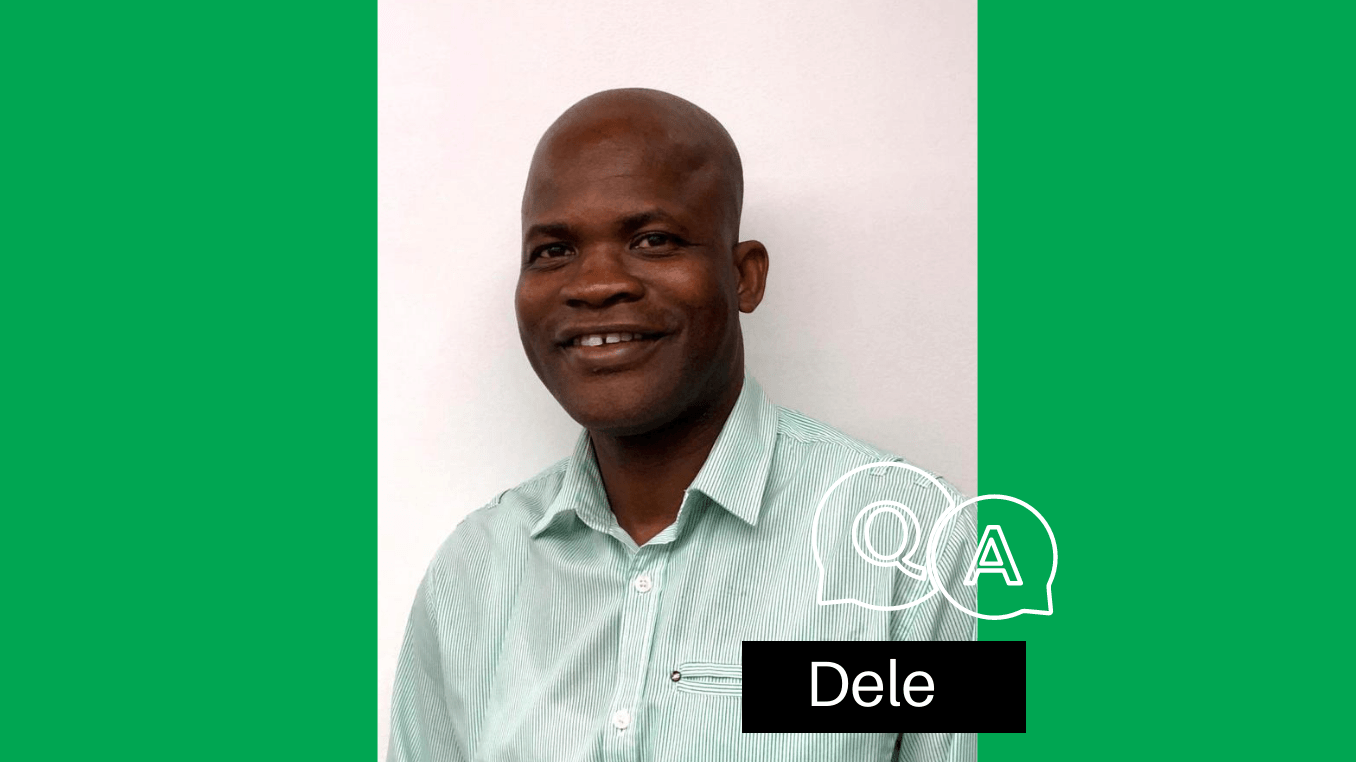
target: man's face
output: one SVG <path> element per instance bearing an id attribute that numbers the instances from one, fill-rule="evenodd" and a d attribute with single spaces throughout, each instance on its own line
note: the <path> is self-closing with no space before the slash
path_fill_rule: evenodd
<path id="1" fill-rule="evenodd" d="M 647 433 L 684 416 L 723 394 L 743 366 L 739 329 L 738 275 L 732 259 L 735 235 L 715 163 L 656 148 L 635 136 L 617 135 L 555 140 L 534 162 L 523 204 L 523 263 L 515 299 L 521 339 L 535 372 L 570 415 L 588 429 L 618 435 Z"/>

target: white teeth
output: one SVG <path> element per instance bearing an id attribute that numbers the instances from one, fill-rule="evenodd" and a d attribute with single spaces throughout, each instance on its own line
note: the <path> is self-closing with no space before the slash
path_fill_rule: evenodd
<path id="1" fill-rule="evenodd" d="M 609 344 L 623 343 L 633 341 L 638 341 L 644 338 L 641 333 L 617 332 L 619 333 L 598 334 L 582 336 L 575 339 L 573 343 L 576 346 L 594 347 Z"/>

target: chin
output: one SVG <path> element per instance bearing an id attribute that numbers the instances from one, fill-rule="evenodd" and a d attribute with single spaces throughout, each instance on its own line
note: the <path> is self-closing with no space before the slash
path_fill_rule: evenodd
<path id="1" fill-rule="evenodd" d="M 563 408 L 578 424 L 591 431 L 617 436 L 629 436 L 643 434 L 661 427 L 669 422 L 668 412 L 672 399 L 651 388 L 639 388 L 618 378 L 619 383 L 610 383 L 604 378 L 581 385 L 585 387 L 566 390 L 556 396 Z"/>
<path id="2" fill-rule="evenodd" d="M 654 419 L 654 408 L 613 400 L 600 400 L 596 401 L 575 401 L 565 404 L 565 411 L 580 425 L 591 431 L 617 436 L 629 436 L 646 433 L 663 425 L 664 421 Z"/>

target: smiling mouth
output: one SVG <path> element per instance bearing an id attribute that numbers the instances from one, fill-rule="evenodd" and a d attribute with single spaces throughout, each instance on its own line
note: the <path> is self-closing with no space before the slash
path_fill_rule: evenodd
<path id="1" fill-rule="evenodd" d="M 662 334 L 654 333 L 612 332 L 608 333 L 588 334 L 576 337 L 565 346 L 570 347 L 598 347 L 610 345 L 629 344 L 640 342 L 648 342 L 660 338 Z"/>

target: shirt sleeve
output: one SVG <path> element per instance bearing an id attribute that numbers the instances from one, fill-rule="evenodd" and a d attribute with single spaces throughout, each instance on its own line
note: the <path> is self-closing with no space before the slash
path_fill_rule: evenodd
<path id="1" fill-rule="evenodd" d="M 386 762 L 458 762 L 465 759 L 448 706 L 445 688 L 444 665 L 436 629 L 436 620 L 431 611 L 429 591 L 433 571 L 429 570 L 419 588 L 409 619 L 397 666 L 392 698 L 391 727 Z"/>
<path id="2" fill-rule="evenodd" d="M 977 640 L 977 619 L 962 611 L 938 592 L 918 606 L 897 613 L 891 624 L 892 640 Z M 939 581 L 963 604 L 972 610 L 976 610 L 975 587 L 961 584 L 976 546 L 976 512 L 972 505 L 949 518 L 945 534 L 939 541 L 936 561 Z M 901 733 L 891 762 L 977 762 L 977 733 Z M 954 491 L 950 497 L 956 505 L 962 503 L 965 497 Z"/>
<path id="3" fill-rule="evenodd" d="M 951 603 L 945 595 L 938 591 L 920 604 L 892 614 L 890 624 L 890 640 L 920 640 L 977 641 L 977 619 Z M 939 539 L 936 558 L 938 579 L 957 601 L 971 610 L 977 610 L 976 587 L 962 584 L 977 543 L 975 505 L 970 505 L 947 519 L 944 535 Z M 914 601 L 923 589 L 933 587 L 930 580 L 915 582 L 902 575 L 896 575 L 896 600 L 901 601 Z M 964 497 L 954 490 L 950 498 L 958 505 L 964 501 Z M 939 520 L 943 513 L 942 506 L 937 506 L 933 514 Z"/>

